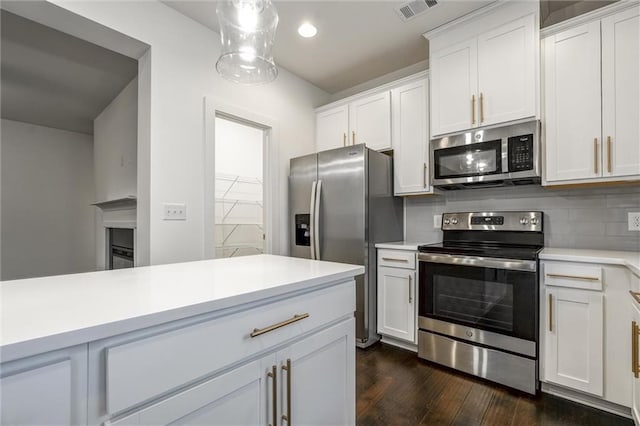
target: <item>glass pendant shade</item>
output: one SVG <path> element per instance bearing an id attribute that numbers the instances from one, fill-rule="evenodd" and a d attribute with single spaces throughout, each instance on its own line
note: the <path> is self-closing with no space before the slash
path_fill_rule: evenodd
<path id="1" fill-rule="evenodd" d="M 216 11 L 219 23 L 222 47 L 221 53 L 216 64 L 216 68 L 219 74 L 228 79 L 237 83 L 252 85 L 272 82 L 278 76 L 278 70 L 274 62 L 272 53 L 278 21 L 278 15 L 275 7 L 270 0 L 222 0 L 217 3 Z"/>

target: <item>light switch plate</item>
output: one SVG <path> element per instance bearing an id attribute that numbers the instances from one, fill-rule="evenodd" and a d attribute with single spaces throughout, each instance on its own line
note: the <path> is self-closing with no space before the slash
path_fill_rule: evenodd
<path id="1" fill-rule="evenodd" d="M 640 212 L 629 212 L 628 215 L 628 230 L 631 231 L 640 231 Z"/>
<path id="2" fill-rule="evenodd" d="M 186 203 L 163 203 L 163 220 L 186 220 Z"/>
<path id="3" fill-rule="evenodd" d="M 434 215 L 433 218 L 433 227 L 437 229 L 441 229 L 442 225 L 442 215 Z"/>

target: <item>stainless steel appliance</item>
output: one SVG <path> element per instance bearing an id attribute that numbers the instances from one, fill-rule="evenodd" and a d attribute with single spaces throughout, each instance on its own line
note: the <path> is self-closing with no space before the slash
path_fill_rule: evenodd
<path id="1" fill-rule="evenodd" d="M 539 132 L 540 122 L 536 120 L 507 126 L 479 129 L 452 135 L 431 141 L 431 167 L 434 186 L 443 190 L 530 184 L 539 183 L 541 174 Z"/>
<path id="2" fill-rule="evenodd" d="M 365 265 L 365 274 L 356 278 L 357 309 L 356 314 L 356 345 L 366 347 L 378 340 L 376 317 L 376 252 L 374 246 L 377 242 L 401 240 L 403 235 L 403 207 L 402 200 L 393 196 L 393 180 L 392 157 L 367 149 L 364 145 L 356 145 L 290 159 L 289 193 L 290 225 L 290 252 L 292 256 L 313 259 Z"/>
<path id="3" fill-rule="evenodd" d="M 477 212 L 473 213 L 447 213 L 443 215 L 444 240 L 441 244 L 419 246 L 419 266 L 418 335 L 419 357 L 530 393 L 535 394 L 538 388 L 538 254 L 544 245 L 543 212 Z"/>

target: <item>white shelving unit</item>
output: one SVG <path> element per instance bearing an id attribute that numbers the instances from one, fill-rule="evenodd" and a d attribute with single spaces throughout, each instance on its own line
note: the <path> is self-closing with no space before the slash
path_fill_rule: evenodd
<path id="1" fill-rule="evenodd" d="M 216 174 L 216 193 L 215 210 L 216 240 L 216 257 L 231 257 L 264 253 L 263 200 L 263 182 L 259 178 L 224 174 Z"/>

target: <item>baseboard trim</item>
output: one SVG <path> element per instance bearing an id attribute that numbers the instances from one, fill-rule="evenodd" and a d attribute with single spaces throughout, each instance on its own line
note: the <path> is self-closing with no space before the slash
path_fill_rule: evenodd
<path id="1" fill-rule="evenodd" d="M 542 382 L 541 385 L 541 391 L 565 399 L 591 407 L 627 418 L 632 419 L 632 413 L 630 408 L 617 404 L 575 391 L 551 384 Z"/>

